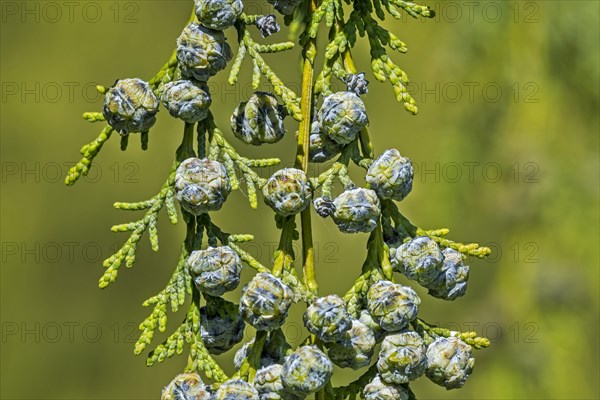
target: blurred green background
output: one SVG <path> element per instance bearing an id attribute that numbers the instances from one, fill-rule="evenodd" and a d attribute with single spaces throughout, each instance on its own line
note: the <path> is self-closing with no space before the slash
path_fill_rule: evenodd
<path id="1" fill-rule="evenodd" d="M 401 211 L 422 228 L 450 227 L 453 240 L 486 242 L 494 251 L 489 261 L 473 260 L 468 295 L 450 303 L 426 297 L 420 315 L 428 321 L 456 329 L 472 329 L 493 339 L 491 349 L 476 352 L 477 367 L 463 390 L 447 392 L 422 377 L 413 387 L 420 399 L 590 399 L 599 397 L 599 117 L 599 5 L 598 1 L 518 1 L 429 2 L 438 13 L 436 20 L 385 21 L 409 46 L 409 54 L 392 56 L 409 74 L 420 114 L 413 118 L 394 100 L 390 85 L 377 83 L 372 76 L 366 102 L 377 153 L 393 146 L 412 159 L 417 169 L 413 193 L 401 204 Z M 82 112 L 101 110 L 101 97 L 93 90 L 96 84 L 110 85 L 120 77 L 151 77 L 169 55 L 190 11 L 192 1 L 58 1 L 2 1 L 0 46 L 2 95 L 0 124 L 2 171 L 1 217 L 1 398 L 8 399 L 151 399 L 186 364 L 183 356 L 146 369 L 144 357 L 131 354 L 139 323 L 149 313 L 140 303 L 163 288 L 177 260 L 183 228 L 161 220 L 159 253 L 153 253 L 144 238 L 133 270 L 123 269 L 116 284 L 101 292 L 97 287 L 102 260 L 114 252 L 126 235 L 109 233 L 109 226 L 136 218 L 111 207 L 112 202 L 142 200 L 154 195 L 164 180 L 183 127 L 162 111 L 150 137 L 150 150 L 142 152 L 135 137 L 126 153 L 120 152 L 115 137 L 105 146 L 88 178 L 69 188 L 61 184 L 70 164 L 77 160 L 79 147 L 93 139 L 100 129 L 80 119 Z M 320 292 L 343 294 L 359 272 L 367 235 L 344 236 L 327 220 L 314 219 Z M 243 193 L 237 192 L 215 217 L 226 231 L 255 234 L 257 241 L 246 249 L 267 264 L 278 236 L 268 207 L 250 210 Z M 229 88 L 222 72 L 210 83 L 216 119 L 230 137 L 228 117 L 237 103 L 250 96 L 249 65 L 245 64 L 238 88 Z M 295 124 L 288 118 L 288 136 L 279 144 L 256 149 L 234 142 L 242 154 L 280 157 L 289 163 L 293 158 Z M 299 89 L 299 52 L 266 57 L 289 87 Z M 294 345 L 300 343 L 302 307 L 297 306 L 285 334 Z M 354 52 L 359 69 L 369 68 L 368 49 L 362 41 Z M 271 10 L 263 1 L 246 1 L 249 13 Z M 357 375 L 343 371 L 335 375 L 336 386 Z M 218 358 L 231 371 L 232 352 Z M 179 315 L 170 318 L 169 330 L 181 319 Z M 235 44 L 234 32 L 229 32 L 230 43 Z"/>

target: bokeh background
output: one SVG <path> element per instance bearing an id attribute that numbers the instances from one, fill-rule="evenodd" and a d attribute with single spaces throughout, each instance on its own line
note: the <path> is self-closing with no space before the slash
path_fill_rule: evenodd
<path id="1" fill-rule="evenodd" d="M 473 260 L 468 295 L 450 303 L 426 297 L 420 315 L 427 320 L 453 329 L 474 330 L 492 339 L 491 349 L 476 352 L 477 367 L 463 390 L 447 392 L 422 377 L 413 387 L 421 399 L 591 399 L 599 397 L 599 117 L 599 3 L 595 1 L 483 1 L 429 2 L 439 15 L 433 20 L 385 21 L 409 45 L 409 54 L 392 56 L 409 74 L 420 114 L 413 118 L 394 100 L 390 86 L 372 81 L 366 99 L 376 151 L 394 146 L 413 160 L 417 171 L 413 191 L 400 208 L 416 224 L 425 228 L 450 227 L 452 239 L 487 243 L 494 251 L 489 260 Z M 152 253 L 147 239 L 142 240 L 136 265 L 130 270 L 123 269 L 116 284 L 102 291 L 96 287 L 102 260 L 114 252 L 126 235 L 109 233 L 109 226 L 135 219 L 135 215 L 112 209 L 112 202 L 147 199 L 155 194 L 165 178 L 183 127 L 163 112 L 151 134 L 149 151 L 142 152 L 134 138 L 127 152 L 120 152 L 116 138 L 107 143 L 89 176 L 70 188 L 61 184 L 70 164 L 78 159 L 78 149 L 96 136 L 99 127 L 82 121 L 80 114 L 101 109 L 101 97 L 93 90 L 96 84 L 110 85 L 120 77 L 151 77 L 169 55 L 190 11 L 192 1 L 1 1 L 1 9 L 1 233 L 1 398 L 6 399 L 158 399 L 160 388 L 185 366 L 185 356 L 146 369 L 144 357 L 131 354 L 139 323 L 150 312 L 140 304 L 164 286 L 176 262 L 184 228 L 161 220 L 159 253 Z M 344 293 L 359 272 L 367 235 L 343 236 L 329 220 L 314 219 L 320 293 Z M 255 234 L 257 240 L 246 249 L 267 264 L 278 236 L 268 207 L 250 210 L 243 193 L 237 192 L 215 217 L 226 231 Z M 238 87 L 229 88 L 222 72 L 211 82 L 215 117 L 230 138 L 228 118 L 236 104 L 251 95 L 249 67 L 245 63 Z M 278 144 L 257 149 L 234 142 L 242 154 L 281 157 L 287 164 L 293 159 L 295 123 L 288 119 L 288 136 Z M 299 52 L 266 57 L 289 87 L 299 88 Z M 285 333 L 296 346 L 303 335 L 299 324 L 302 307 L 297 305 Z M 353 52 L 360 70 L 369 68 L 368 49 L 362 41 Z M 269 12 L 270 6 L 260 0 L 247 1 L 248 12 Z M 343 371 L 335 375 L 336 386 L 357 375 Z M 232 352 L 217 358 L 231 372 Z M 171 316 L 169 329 L 174 329 L 181 316 Z M 230 43 L 235 44 L 234 32 L 229 32 Z"/>

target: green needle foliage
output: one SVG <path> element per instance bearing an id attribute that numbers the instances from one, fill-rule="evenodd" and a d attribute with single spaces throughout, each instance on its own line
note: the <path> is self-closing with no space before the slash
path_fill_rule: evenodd
<path id="1" fill-rule="evenodd" d="M 486 257 L 491 250 L 474 243 L 458 243 L 447 238 L 448 228 L 427 230 L 414 226 L 401 212 L 397 204 L 412 190 L 414 172 L 409 160 L 393 149 L 376 157 L 367 129 L 368 119 L 360 96 L 366 94 L 368 81 L 356 71 L 351 52 L 359 37 L 369 40 L 372 74 L 378 81 L 390 81 L 396 98 L 413 115 L 419 110 L 408 91 L 408 75 L 391 59 L 388 50 L 406 53 L 407 45 L 380 24 L 388 14 L 399 20 L 405 12 L 415 18 L 431 18 L 435 14 L 429 7 L 401 0 L 286 0 L 270 2 L 283 14 L 293 40 L 264 45 L 254 41 L 252 25 L 265 37 L 279 32 L 276 15 L 246 15 L 239 0 L 197 0 L 191 19 L 169 60 L 147 83 L 137 79 L 118 81 L 112 88 L 97 87 L 106 96 L 103 112 L 84 112 L 85 121 L 106 123 L 98 137 L 81 149 L 82 158 L 69 172 L 64 182 L 70 186 L 87 173 L 93 161 L 116 130 L 121 136 L 121 149 L 126 150 L 130 134 L 140 133 L 143 150 L 148 146 L 148 128 L 153 126 L 159 98 L 172 116 L 184 119 L 182 140 L 164 184 L 151 199 L 131 203 L 115 202 L 116 209 L 143 212 L 139 219 L 111 227 L 112 232 L 128 232 L 130 236 L 116 253 L 106 259 L 99 286 L 103 288 L 116 281 L 121 265 L 131 268 L 135 262 L 138 243 L 146 231 L 154 251 L 159 250 L 157 219 L 164 208 L 172 225 L 184 220 L 187 232 L 173 273 L 165 288 L 142 304 L 153 309 L 139 327 L 141 333 L 133 352 L 142 355 L 152 343 L 157 330 L 165 333 L 169 314 L 190 303 L 183 322 L 160 344 L 148 353 L 147 365 L 154 365 L 188 349 L 188 366 L 163 390 L 162 399 L 187 398 L 197 391 L 207 393 L 217 390 L 221 383 L 228 382 L 218 393 L 251 398 L 303 398 L 313 393 L 316 399 L 372 398 L 380 389 L 416 398 L 404 377 L 424 374 L 447 388 L 460 387 L 473 368 L 469 350 L 488 347 L 490 341 L 472 332 L 457 332 L 436 327 L 416 317 L 421 300 L 411 288 L 394 283 L 397 272 L 429 289 L 432 296 L 451 300 L 465 293 L 468 276 L 467 256 Z M 264 77 L 274 93 L 251 105 L 242 104 L 231 125 L 244 135 L 246 142 L 259 145 L 279 140 L 282 120 L 288 116 L 300 122 L 295 168 L 282 169 L 268 179 L 259 170 L 280 164 L 279 158 L 253 159 L 242 156 L 213 119 L 206 81 L 231 61 L 228 83 L 235 86 L 246 58 L 252 62 L 252 85 L 256 90 Z M 311 207 L 322 217 L 331 217 L 343 233 L 369 232 L 365 258 L 354 284 L 340 300 L 320 300 L 316 279 L 311 227 Z M 275 221 L 282 234 L 271 266 L 265 266 L 241 248 L 240 244 L 253 240 L 253 235 L 226 233 L 212 221 L 211 214 L 219 210 L 231 191 L 239 190 L 244 184 L 251 209 L 259 206 L 259 190 L 276 213 Z M 330 345 L 311 334 L 296 350 L 287 344 L 280 330 L 292 301 L 313 305 L 304 320 L 319 337 L 336 342 L 338 357 L 350 366 L 354 343 L 360 344 L 362 356 L 374 353 L 373 337 L 386 342 L 378 362 L 371 365 L 361 377 L 345 386 L 333 388 L 330 379 L 334 366 L 326 354 Z M 297 41 L 304 61 L 301 93 L 293 92 L 261 55 L 294 50 Z M 239 306 L 202 290 L 215 282 L 227 282 L 226 288 L 238 285 L 240 267 L 250 267 L 258 274 L 243 290 Z M 237 371 L 230 380 L 212 356 L 232 348 L 242 339 L 245 323 L 254 325 L 258 334 L 236 354 Z M 329 38 L 322 65 L 316 66 L 316 38 L 326 29 Z M 360 189 L 348 176 L 352 164 L 366 171 L 369 185 Z M 238 50 L 234 57 L 221 32 L 213 27 L 237 30 Z M 309 162 L 322 162 L 325 158 L 334 160 L 324 172 L 314 177 L 306 176 Z M 465 364 L 430 350 L 425 358 L 425 345 L 432 349 L 454 347 Z M 330 311 L 319 308 L 334 301 L 340 321 L 331 320 Z M 347 91 L 333 93 L 333 78 L 347 84 Z M 293 241 L 301 241 L 302 255 L 294 254 Z M 295 259 L 302 259 L 302 277 L 294 267 Z M 238 380 L 253 384 L 258 371 L 261 379 L 256 389 Z M 210 387 L 203 383 L 199 374 L 214 382 Z M 223 15 L 213 12 L 215 4 L 225 10 Z M 326 332 L 347 328 L 333 336 Z M 196 15 L 213 28 L 204 27 Z M 276 364 L 268 371 L 260 369 Z"/>

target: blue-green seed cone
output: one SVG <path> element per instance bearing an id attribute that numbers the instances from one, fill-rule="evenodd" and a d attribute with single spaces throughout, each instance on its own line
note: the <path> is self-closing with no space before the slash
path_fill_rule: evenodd
<path id="1" fill-rule="evenodd" d="M 200 317 L 201 337 L 206 347 L 210 353 L 218 355 L 223 353 L 229 350 L 243 339 L 245 324 L 241 316 L 237 312 L 232 315 L 229 313 L 224 313 L 221 315 L 213 310 L 210 310 L 206 307 L 201 307 L 200 312 Z"/>
<path id="2" fill-rule="evenodd" d="M 361 72 L 357 74 L 350 74 L 343 79 L 347 86 L 347 90 L 355 93 L 358 95 L 368 94 L 368 87 L 369 81 L 365 77 L 365 72 Z"/>
<path id="3" fill-rule="evenodd" d="M 359 321 L 363 324 L 370 328 L 373 332 L 376 340 L 378 342 L 382 340 L 386 333 L 386 332 L 372 317 L 367 310 L 362 310 L 359 317 Z"/>
<path id="4" fill-rule="evenodd" d="M 167 83 L 163 88 L 161 99 L 163 105 L 169 112 L 171 116 L 178 118 L 188 123 L 196 123 L 205 119 L 208 114 L 211 103 L 211 99 L 208 87 L 204 82 L 196 82 L 188 80 L 180 80 Z"/>
<path id="5" fill-rule="evenodd" d="M 394 149 L 387 150 L 372 163 L 367 172 L 366 176 L 366 180 L 372 190 L 375 190 L 382 199 L 392 199 L 398 201 L 402 200 L 411 192 L 413 183 L 414 171 L 410 159 L 401 156 L 398 150 Z"/>
<path id="6" fill-rule="evenodd" d="M 324 342 L 333 342 L 342 339 L 345 332 L 349 330 L 352 326 L 352 319 L 346 308 L 344 300 L 339 295 L 330 295 L 316 299 L 308 308 L 304 314 L 304 323 L 308 331 L 316 336 Z"/>
<path id="7" fill-rule="evenodd" d="M 176 172 L 175 182 L 176 196 L 182 207 L 187 211 L 195 215 L 199 215 L 211 211 L 216 211 L 220 209 L 231 191 L 230 181 L 225 168 L 221 163 L 208 159 L 188 158 L 181 163 Z"/>
<path id="8" fill-rule="evenodd" d="M 325 218 L 333 214 L 335 210 L 333 203 L 329 197 L 318 197 L 313 200 L 313 205 L 316 212 L 321 217 Z"/>
<path id="9" fill-rule="evenodd" d="M 219 296 L 236 288 L 239 284 L 242 267 L 241 261 L 238 255 L 228 246 L 221 246 L 217 247 L 210 247 L 205 250 L 194 251 L 190 254 L 187 264 L 195 284 L 199 291 L 214 296 Z"/>
<path id="10" fill-rule="evenodd" d="M 274 173 L 268 180 L 263 188 L 263 192 L 265 203 L 271 207 L 274 211 L 283 216 L 289 216 L 299 213 L 307 208 L 311 204 L 312 191 L 306 174 L 301 170 L 293 168 L 285 168 Z"/>
<path id="11" fill-rule="evenodd" d="M 367 294 L 367 304 L 369 313 L 375 322 L 379 324 L 383 329 L 389 332 L 395 332 L 403 329 L 412 321 L 417 317 L 419 307 L 421 300 L 412 288 L 387 281 L 382 280 L 372 285 Z"/>
<path id="12" fill-rule="evenodd" d="M 261 367 L 265 367 L 274 364 L 282 364 L 287 353 L 287 352 L 291 350 L 291 346 L 286 341 L 285 335 L 279 330 L 275 330 L 270 332 L 266 340 L 261 353 L 260 364 Z M 234 357 L 234 366 L 236 370 L 240 369 L 245 358 L 248 357 L 252 349 L 254 343 L 254 339 L 252 339 L 243 345 L 236 353 Z"/>
<path id="13" fill-rule="evenodd" d="M 364 387 L 363 394 L 364 400 L 408 400 L 410 397 L 408 390 L 399 385 L 386 383 L 381 380 L 380 376 L 375 376 L 371 382 Z"/>
<path id="14" fill-rule="evenodd" d="M 227 381 L 221 385 L 214 395 L 213 400 L 260 400 L 257 390 L 250 384 L 240 379 L 234 379 Z"/>
<path id="15" fill-rule="evenodd" d="M 392 237 L 385 238 L 385 243 L 389 249 L 389 259 L 391 263 L 394 270 L 397 271 L 398 269 L 398 263 L 396 259 L 396 253 L 398 249 L 403 243 L 403 237 L 396 232 L 395 231 Z"/>
<path id="16" fill-rule="evenodd" d="M 199 22 L 206 27 L 216 30 L 223 30 L 232 26 L 233 26 L 236 20 L 241 14 L 243 10 L 243 4 L 241 0 L 195 0 L 196 5 L 195 12 Z"/>
<path id="17" fill-rule="evenodd" d="M 249 356 L 254 342 L 253 338 L 252 341 L 244 343 L 242 347 L 236 351 L 233 362 L 236 370 L 240 369 L 243 363 L 245 358 Z M 261 356 L 261 366 L 265 366 Z M 273 364 L 267 361 L 268 365 Z"/>
<path id="18" fill-rule="evenodd" d="M 454 337 L 440 337 L 430 344 L 427 350 L 427 365 L 426 376 L 435 383 L 448 389 L 454 389 L 461 388 L 465 383 L 474 368 L 475 360 L 472 356 L 471 347 L 459 339 Z"/>
<path id="19" fill-rule="evenodd" d="M 442 251 L 444 258 L 440 275 L 428 286 L 429 290 L 429 294 L 437 298 L 448 300 L 453 300 L 465 294 L 467 289 L 467 283 L 469 275 L 469 266 L 464 264 L 462 254 L 454 249 L 447 248 Z"/>
<path id="20" fill-rule="evenodd" d="M 415 380 L 424 374 L 427 365 L 426 348 L 422 338 L 416 332 L 410 331 L 406 331 L 395 334 L 386 336 L 382 343 L 377 366 L 381 378 L 384 382 L 392 384 L 401 384 L 410 382 Z"/>
<path id="21" fill-rule="evenodd" d="M 316 392 L 325 386 L 330 379 L 333 373 L 333 365 L 327 356 L 315 346 L 303 346 L 287 357 L 283 365 L 282 381 L 285 389 L 295 394 L 303 396 Z"/>
<path id="22" fill-rule="evenodd" d="M 294 297 L 292 290 L 279 279 L 272 275 L 267 273 L 259 273 L 244 287 L 240 302 L 240 311 L 244 320 L 258 330 L 270 331 L 280 327 L 284 322 Z"/>
<path id="23" fill-rule="evenodd" d="M 176 376 L 167 386 L 162 389 L 161 400 L 180 400 L 184 399 L 189 400 L 212 400 L 212 396 L 202 381 L 200 376 L 196 373 L 184 373 Z"/>
<path id="24" fill-rule="evenodd" d="M 122 135 L 133 133 L 147 132 L 156 122 L 155 116 L 158 111 L 159 102 L 158 99 L 146 82 L 137 78 L 118 80 L 108 91 L 105 96 L 104 101 L 103 114 L 110 126 Z"/>
<path id="25" fill-rule="evenodd" d="M 201 81 L 206 81 L 223 69 L 232 57 L 231 49 L 227 43 L 223 32 L 211 29 L 194 22 L 187 25 L 177 40 L 177 57 L 183 76 Z"/>
<path id="26" fill-rule="evenodd" d="M 332 217 L 340 230 L 346 233 L 369 232 L 373 231 L 377 225 L 377 221 L 380 215 L 380 202 L 375 192 L 371 190 L 362 188 L 343 191 L 333 202 L 335 209 Z"/>
<path id="27" fill-rule="evenodd" d="M 311 132 L 309 140 L 309 160 L 314 163 L 323 163 L 333 158 L 339 154 L 343 147 L 343 146 L 330 139 L 326 134 L 322 133 L 320 125 L 318 121 L 314 121 L 311 126 Z"/>
<path id="28" fill-rule="evenodd" d="M 283 371 L 283 366 L 280 364 L 275 364 L 259 369 L 256 373 L 253 383 L 259 394 L 260 400 L 283 400 L 282 393 L 284 389 L 281 379 L 281 375 Z"/>
<path id="29" fill-rule="evenodd" d="M 441 274 L 444 257 L 438 244 L 430 238 L 425 236 L 421 236 L 413 239 L 401 245 L 396 251 L 394 264 L 399 272 L 403 273 L 407 278 L 415 281 L 425 287 L 429 287 L 438 277 Z"/>
<path id="30" fill-rule="evenodd" d="M 258 17 L 256 21 L 256 25 L 263 38 L 270 36 L 280 31 L 280 27 L 278 23 L 274 14 L 269 14 Z"/>
<path id="31" fill-rule="evenodd" d="M 264 92 L 255 92 L 247 102 L 240 103 L 232 115 L 231 120 L 231 127 L 233 132 L 236 137 L 245 143 L 255 145 L 259 145 L 267 143 L 275 143 L 282 139 L 285 133 L 284 120 L 286 113 L 285 108 L 278 104 L 277 99 L 274 95 Z"/>
<path id="32" fill-rule="evenodd" d="M 283 372 L 283 365 L 279 364 L 275 364 L 259 369 L 256 373 L 253 383 L 259 394 L 260 400 L 300 400 L 304 397 L 300 397 L 291 393 L 284 388 L 281 376 Z"/>
<path id="33" fill-rule="evenodd" d="M 268 3 L 273 5 L 275 9 L 284 15 L 291 15 L 295 10 L 298 6 L 302 0 L 267 0 Z"/>
<path id="34" fill-rule="evenodd" d="M 332 362 L 338 366 L 344 368 L 351 368 L 355 370 L 368 366 L 373 355 L 376 343 L 375 335 L 372 329 L 357 320 L 353 320 L 351 329 L 345 332 L 343 336 L 339 341 L 327 345 L 328 349 L 328 355 Z"/>
<path id="35" fill-rule="evenodd" d="M 341 145 L 347 144 L 353 141 L 360 130 L 368 125 L 368 119 L 364 103 L 356 93 L 352 92 L 337 92 L 327 96 L 317 114 L 317 119 L 320 124 L 322 133 L 326 135 L 333 141 Z"/>

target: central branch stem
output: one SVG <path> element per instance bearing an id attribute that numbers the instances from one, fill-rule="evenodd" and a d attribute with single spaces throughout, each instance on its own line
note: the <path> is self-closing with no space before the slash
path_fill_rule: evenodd
<path id="1" fill-rule="evenodd" d="M 316 43 L 315 39 L 310 39 L 305 46 L 303 50 L 303 72 L 301 94 L 301 104 L 302 120 L 299 127 L 297 146 L 296 164 L 296 168 L 301 169 L 306 173 L 308 169 L 309 140 L 312 116 L 313 67 L 316 51 Z M 312 236 L 311 215 L 310 206 L 301 213 L 302 246 L 303 254 L 303 268 L 304 282 L 307 287 L 313 294 L 317 294 L 318 286 L 316 280 L 314 260 L 314 253 Z M 317 0 L 307 0 L 308 15 L 312 15 L 317 7 Z"/>

